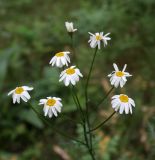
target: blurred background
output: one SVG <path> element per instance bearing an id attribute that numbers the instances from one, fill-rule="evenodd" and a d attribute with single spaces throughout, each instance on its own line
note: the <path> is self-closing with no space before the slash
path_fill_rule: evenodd
<path id="1" fill-rule="evenodd" d="M 91 123 L 93 127 L 110 115 L 113 111 L 110 104 L 110 97 L 114 94 L 124 93 L 135 100 L 136 106 L 133 111 L 133 115 L 121 115 L 116 114 L 106 125 L 94 133 L 94 143 L 96 154 L 99 160 L 154 160 L 155 156 L 155 105 L 154 101 L 155 93 L 155 62 L 155 0 L 100 0 L 96 1 L 92 0 L 87 1 L 81 0 L 76 1 L 70 0 L 60 1 L 48 0 L 0 0 L 0 160 L 77 160 L 80 154 L 80 160 L 90 160 L 89 156 L 84 148 L 63 137 L 47 126 L 39 119 L 31 109 L 29 105 L 23 102 L 19 105 L 13 105 L 11 97 L 6 96 L 8 92 L 17 86 L 24 85 L 33 86 L 35 89 L 31 93 L 32 98 L 30 103 L 42 114 L 42 106 L 38 106 L 39 99 L 50 95 L 61 97 L 64 105 L 62 113 L 56 118 L 50 120 L 51 124 L 65 133 L 77 138 L 81 138 L 82 130 L 81 126 L 75 124 L 64 117 L 67 116 L 74 120 L 78 119 L 78 114 L 72 99 L 69 88 L 58 82 L 60 70 L 53 68 L 49 65 L 49 61 L 56 52 L 67 50 L 73 52 L 70 39 L 66 31 L 65 25 L 65 21 L 73 21 L 75 26 L 78 30 L 75 34 L 74 39 L 75 49 L 79 67 L 82 73 L 86 76 L 90 65 L 94 50 L 90 48 L 87 42 L 89 38 L 88 32 L 94 33 L 100 31 L 109 32 L 112 39 L 107 47 L 100 50 L 97 55 L 89 89 L 89 96 L 91 99 L 90 107 Z M 133 75 L 128 81 L 123 89 L 115 89 L 106 101 L 100 107 L 96 108 L 95 105 L 106 93 L 111 87 L 107 76 L 113 69 L 112 65 L 115 61 L 121 69 L 126 62 L 128 64 L 127 71 Z M 83 89 L 82 84 L 85 83 L 85 78 L 76 86 L 81 102 L 83 102 Z"/>

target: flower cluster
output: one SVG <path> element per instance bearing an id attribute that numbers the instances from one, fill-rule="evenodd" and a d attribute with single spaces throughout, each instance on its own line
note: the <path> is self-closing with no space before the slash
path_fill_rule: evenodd
<path id="1" fill-rule="evenodd" d="M 54 67 L 63 68 L 63 69 L 60 74 L 59 81 L 59 82 L 63 82 L 65 86 L 74 85 L 78 82 L 83 75 L 77 67 L 71 64 L 70 53 L 71 55 L 70 51 L 59 51 L 52 57 L 49 63 L 52 67 Z M 61 98 L 55 97 L 48 97 L 44 99 L 40 99 L 39 104 L 40 105 L 44 105 L 43 109 L 44 115 L 44 116 L 48 116 L 50 118 L 54 116 L 58 117 L 58 113 L 60 113 L 62 107 Z M 112 97 L 112 102 L 111 100 L 112 108 L 116 111 L 120 110 L 119 111 L 120 115 L 121 114 L 125 111 L 126 114 L 131 113 L 132 113 L 132 106 L 136 106 L 133 100 L 126 95 L 124 94 L 119 94 L 121 95 L 116 95 Z M 107 76 L 111 78 L 110 79 L 111 85 L 117 88 L 118 87 L 120 86 L 121 88 L 126 84 L 127 80 L 128 77 L 132 76 L 127 72 L 125 71 L 127 66 L 126 64 L 125 64 L 123 69 L 120 71 L 117 65 L 114 62 L 113 66 L 115 70 L 110 74 Z M 33 91 L 33 87 L 23 86 L 19 86 L 21 87 L 17 87 L 8 93 L 8 95 L 12 95 L 13 103 L 20 103 L 20 99 L 21 99 L 26 102 L 32 97 L 29 95 L 29 91 Z M 102 32 L 98 32 L 94 34 L 89 32 L 88 33 L 90 34 L 90 38 L 88 42 L 89 43 L 91 48 L 94 48 L 101 49 L 101 43 L 103 43 L 105 48 L 105 46 L 109 43 L 107 41 L 112 40 L 109 36 L 110 33 L 105 34 Z M 68 33 L 72 36 L 77 29 L 74 28 L 72 22 L 65 22 L 65 25 Z"/>
<path id="2" fill-rule="evenodd" d="M 134 103 L 133 99 L 129 98 L 128 96 L 124 94 L 119 94 L 121 95 L 116 95 L 112 97 L 112 102 L 111 100 L 112 108 L 116 111 L 120 110 L 119 111 L 120 115 L 121 114 L 125 111 L 125 114 L 129 114 L 130 112 L 132 115 L 132 106 L 135 107 L 135 103 Z M 127 65 L 125 64 L 122 71 L 120 71 L 118 67 L 114 62 L 113 66 L 115 70 L 116 71 L 114 71 L 110 74 L 107 76 L 111 78 L 110 79 L 111 85 L 115 87 L 116 89 L 119 85 L 121 88 L 126 84 L 127 80 L 127 77 L 133 76 L 127 72 L 125 72 Z"/>
<path id="3" fill-rule="evenodd" d="M 75 66 L 69 66 L 70 62 L 71 63 L 69 55 L 71 53 L 68 51 L 62 51 L 55 53 L 55 54 L 52 58 L 49 63 L 51 66 L 61 68 L 63 67 L 64 70 L 60 73 L 60 77 L 59 81 L 61 82 L 62 80 L 65 85 L 65 86 L 74 85 L 80 80 L 80 77 L 84 77 L 83 76 L 79 69 Z M 39 105 L 44 105 L 43 111 L 45 116 L 49 116 L 50 119 L 53 115 L 57 117 L 59 111 L 60 114 L 61 110 L 62 106 L 63 106 L 61 102 L 61 98 L 55 97 L 48 97 L 45 99 L 40 99 Z M 14 105 L 16 102 L 19 103 L 20 103 L 20 99 L 21 99 L 26 102 L 31 98 L 28 92 L 29 91 L 33 90 L 33 88 L 32 87 L 24 86 L 20 86 L 22 87 L 17 87 L 13 90 L 8 93 L 8 95 L 12 95 Z M 65 22 L 65 25 L 68 33 L 73 34 L 78 29 L 74 29 L 73 24 L 72 22 Z M 68 67 L 69 68 L 64 68 L 64 67 Z"/>

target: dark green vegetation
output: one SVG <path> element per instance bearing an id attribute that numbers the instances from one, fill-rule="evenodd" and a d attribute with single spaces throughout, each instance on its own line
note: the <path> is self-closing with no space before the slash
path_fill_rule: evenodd
<path id="1" fill-rule="evenodd" d="M 69 37 L 66 32 L 64 21 L 73 21 L 78 29 L 75 38 L 75 44 L 78 61 L 81 71 L 85 76 L 88 71 L 94 50 L 90 48 L 87 42 L 89 38 L 88 31 L 93 32 L 102 31 L 106 32 L 111 32 L 111 40 L 107 48 L 102 48 L 98 53 L 89 89 L 89 96 L 91 100 L 90 106 L 91 122 L 94 125 L 106 118 L 112 111 L 109 98 L 100 108 L 94 108 L 97 101 L 103 97 L 109 89 L 110 85 L 107 76 L 113 69 L 111 63 L 116 62 L 121 68 L 125 63 L 129 64 L 127 69 L 133 76 L 128 81 L 123 89 L 116 89 L 114 93 L 126 93 L 137 102 L 133 115 L 123 116 L 117 115 L 101 129 L 94 133 L 95 137 L 95 141 L 96 153 L 100 159 L 109 160 L 154 160 L 155 154 L 155 105 L 154 101 L 155 93 L 154 89 L 155 87 L 155 62 L 155 0 L 99 0 L 95 3 L 93 0 L 87 1 L 81 0 L 77 1 L 69 0 L 60 1 L 48 0 L 0 0 L 0 159 L 3 160 L 56 160 L 63 159 L 64 153 L 58 154 L 58 149 L 62 149 L 74 160 L 78 159 L 81 154 L 80 160 L 90 160 L 89 156 L 83 147 L 78 145 L 56 133 L 55 130 L 48 127 L 41 122 L 30 108 L 28 104 L 13 105 L 10 97 L 7 97 L 7 92 L 19 85 L 26 85 L 33 86 L 35 89 L 31 94 L 33 98 L 29 101 L 42 113 L 42 106 L 38 106 L 39 99 L 50 95 L 54 95 L 62 98 L 64 106 L 63 111 L 58 118 L 51 119 L 51 124 L 67 134 L 79 138 L 82 128 L 76 125 L 65 117 L 66 116 L 78 121 L 78 115 L 71 96 L 69 88 L 58 82 L 60 71 L 49 66 L 49 61 L 55 52 L 65 50 L 72 50 Z M 83 89 L 81 82 L 77 86 L 80 99 L 83 102 Z"/>

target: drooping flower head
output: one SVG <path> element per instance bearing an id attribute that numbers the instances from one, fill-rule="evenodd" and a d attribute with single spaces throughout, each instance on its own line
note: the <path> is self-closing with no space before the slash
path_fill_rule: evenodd
<path id="1" fill-rule="evenodd" d="M 55 54 L 55 56 L 51 59 L 49 65 L 50 63 L 53 67 L 55 64 L 55 66 L 60 68 L 64 66 L 65 64 L 67 67 L 69 62 L 70 64 L 70 57 L 67 55 L 71 53 L 67 51 L 62 51 L 64 52 L 59 52 Z"/>
<path id="2" fill-rule="evenodd" d="M 107 36 L 111 33 L 108 33 L 104 35 L 103 32 L 92 34 L 94 33 L 87 32 L 90 34 L 90 38 L 88 42 L 89 44 L 90 42 L 90 47 L 93 48 L 99 47 L 97 48 L 100 49 L 101 47 L 101 40 L 104 44 L 104 48 L 108 43 L 106 42 L 111 39 L 111 38 Z"/>
<path id="3" fill-rule="evenodd" d="M 124 94 L 119 94 L 121 95 L 116 95 L 112 97 L 112 102 L 111 100 L 112 108 L 114 108 L 115 111 L 119 111 L 120 114 L 124 114 L 122 113 L 125 112 L 125 114 L 129 114 L 130 112 L 132 115 L 132 107 L 135 107 L 135 103 L 133 99 L 129 98 L 128 96 Z"/>
<path id="4" fill-rule="evenodd" d="M 127 66 L 126 63 L 124 66 L 122 71 L 119 70 L 117 65 L 114 63 L 113 66 L 115 70 L 116 71 L 114 71 L 110 74 L 107 76 L 110 77 L 111 86 L 112 85 L 116 87 L 116 88 L 120 85 L 121 88 L 124 86 L 127 81 L 127 77 L 133 76 L 131 75 L 127 72 L 125 72 L 125 70 Z"/>
<path id="5" fill-rule="evenodd" d="M 13 101 L 14 105 L 16 102 L 19 103 L 20 103 L 20 98 L 24 101 L 26 102 L 31 98 L 28 92 L 29 91 L 33 90 L 33 87 L 23 86 L 19 87 L 17 87 L 9 92 L 8 95 L 11 95 L 12 94 Z"/>
<path id="6" fill-rule="evenodd" d="M 49 116 L 50 119 L 53 115 L 56 117 L 58 116 L 58 111 L 60 114 L 62 106 L 61 99 L 62 98 L 52 97 L 48 97 L 45 99 L 40 99 L 39 105 L 44 105 L 43 112 L 44 110 L 44 116 Z"/>
<path id="7" fill-rule="evenodd" d="M 73 22 L 65 22 L 65 27 L 66 25 L 67 32 L 72 33 L 78 30 L 76 29 L 74 29 L 73 24 Z"/>
<path id="8" fill-rule="evenodd" d="M 59 81 L 63 81 L 66 87 L 67 86 L 70 84 L 74 85 L 79 81 L 79 77 L 83 77 L 83 76 L 78 68 L 75 67 L 77 66 L 72 66 L 68 68 L 61 72 Z"/>

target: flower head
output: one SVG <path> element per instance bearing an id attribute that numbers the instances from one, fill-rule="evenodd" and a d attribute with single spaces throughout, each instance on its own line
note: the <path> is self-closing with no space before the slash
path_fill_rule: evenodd
<path id="1" fill-rule="evenodd" d="M 89 44 L 90 42 L 90 47 L 93 48 L 95 48 L 97 45 L 98 49 L 102 48 L 100 47 L 101 45 L 101 40 L 104 44 L 104 48 L 107 44 L 107 41 L 111 39 L 110 37 L 106 37 L 111 33 L 108 33 L 104 35 L 103 36 L 103 32 L 93 34 L 89 32 L 88 33 L 90 34 L 90 38 L 88 42 Z"/>
<path id="2" fill-rule="evenodd" d="M 114 71 L 110 74 L 107 76 L 112 78 L 110 78 L 111 85 L 114 85 L 116 88 L 120 85 L 121 88 L 124 86 L 127 80 L 126 77 L 129 77 L 133 75 L 131 75 L 127 72 L 125 72 L 125 70 L 127 66 L 126 63 L 124 66 L 122 71 L 119 70 L 117 65 L 114 63 L 113 66 L 115 70 L 116 71 Z"/>
<path id="3" fill-rule="evenodd" d="M 53 67 L 54 65 L 61 68 L 62 67 L 65 65 L 68 66 L 68 63 L 70 63 L 70 59 L 68 55 L 69 54 L 71 53 L 67 51 L 63 51 L 65 52 L 60 52 L 56 53 L 54 57 L 51 59 L 49 65 L 50 63 Z"/>
<path id="4" fill-rule="evenodd" d="M 66 28 L 69 33 L 73 33 L 74 32 L 78 30 L 76 29 L 74 29 L 73 24 L 73 22 L 65 22 L 65 24 Z"/>
<path id="5" fill-rule="evenodd" d="M 72 66 L 68 68 L 61 72 L 60 76 L 60 80 L 58 81 L 63 81 L 65 85 L 66 86 L 67 86 L 71 83 L 73 85 L 77 84 L 75 83 L 79 81 L 79 77 L 83 77 L 83 76 L 78 68 L 75 67 L 77 66 Z"/>
<path id="6" fill-rule="evenodd" d="M 129 114 L 130 112 L 132 115 L 132 107 L 135 107 L 135 103 L 133 99 L 129 98 L 128 96 L 124 94 L 119 94 L 121 95 L 116 95 L 112 97 L 112 102 L 111 100 L 112 108 L 114 108 L 115 111 L 118 111 L 118 109 L 120 114 L 122 114 L 125 110 L 125 114 Z"/>
<path id="7" fill-rule="evenodd" d="M 47 116 L 48 115 L 50 119 L 53 115 L 57 117 L 58 116 L 57 112 L 59 112 L 60 114 L 62 106 L 61 99 L 62 98 L 52 97 L 48 97 L 45 99 L 40 99 L 39 105 L 44 105 L 43 112 L 44 110 L 44 115 Z"/>
<path id="8" fill-rule="evenodd" d="M 19 87 L 17 87 L 13 90 L 8 93 L 8 95 L 11 95 L 12 94 L 13 101 L 14 105 L 16 102 L 19 103 L 20 103 L 20 98 L 24 101 L 26 102 L 31 98 L 28 92 L 29 91 L 33 90 L 33 87 L 23 86 Z"/>

